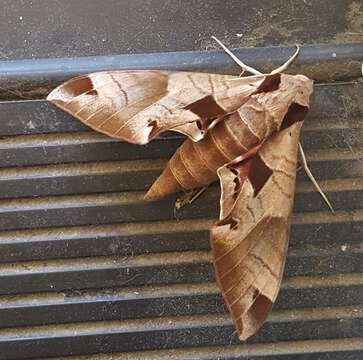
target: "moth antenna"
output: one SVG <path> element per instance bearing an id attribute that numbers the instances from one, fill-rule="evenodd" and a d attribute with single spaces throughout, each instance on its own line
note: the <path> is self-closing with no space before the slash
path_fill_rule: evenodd
<path id="1" fill-rule="evenodd" d="M 214 36 L 211 36 L 212 39 L 216 41 L 229 56 L 245 71 L 249 72 L 255 75 L 261 75 L 262 73 L 255 69 L 245 64 L 232 53 L 221 41 Z"/>
<path id="2" fill-rule="evenodd" d="M 306 157 L 301 144 L 299 141 L 299 149 L 302 161 L 302 164 L 307 175 L 321 196 L 328 206 L 332 213 L 334 213 L 334 210 L 330 202 L 325 194 L 322 190 L 318 183 L 314 177 L 307 163 Z"/>
<path id="3" fill-rule="evenodd" d="M 233 54 L 219 39 L 214 36 L 210 37 L 217 42 L 222 48 L 243 70 L 239 76 L 240 77 L 246 71 L 251 73 L 255 75 L 260 75 L 264 74 L 255 69 L 249 66 L 244 63 Z M 296 43 L 296 50 L 294 54 L 283 64 L 279 67 L 273 70 L 271 73 L 272 74 L 280 73 L 287 69 L 289 65 L 293 62 L 298 55 L 300 50 L 300 46 Z M 362 76 L 363 74 L 363 63 L 362 65 Z M 237 80 L 235 79 L 230 79 L 233 80 Z"/>
<path id="4" fill-rule="evenodd" d="M 271 74 L 281 73 L 282 72 L 287 69 L 289 65 L 293 62 L 299 53 L 300 49 L 299 45 L 296 44 L 296 50 L 295 52 L 284 64 L 277 68 L 272 71 Z"/>

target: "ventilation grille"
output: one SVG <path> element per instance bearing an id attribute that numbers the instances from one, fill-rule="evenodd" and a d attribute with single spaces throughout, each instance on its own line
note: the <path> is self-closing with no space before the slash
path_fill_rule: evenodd
<path id="1" fill-rule="evenodd" d="M 311 168 L 337 212 L 331 214 L 303 172 L 299 170 L 289 252 L 282 288 L 273 312 L 259 334 L 244 344 L 238 341 L 214 281 L 208 242 L 208 230 L 218 215 L 219 191 L 217 184 L 212 186 L 191 205 L 174 214 L 174 197 L 153 203 L 142 202 L 143 195 L 183 139 L 175 134 L 158 139 L 146 146 L 137 146 L 115 141 L 90 131 L 69 116 L 42 100 L 0 103 L 0 199 L 0 360 L 58 357 L 81 359 L 80 355 L 96 354 L 94 359 L 276 359 L 323 359 L 360 359 L 363 348 L 363 290 L 362 224 L 363 220 L 363 83 L 316 85 L 312 108 L 304 125 L 302 141 Z"/>

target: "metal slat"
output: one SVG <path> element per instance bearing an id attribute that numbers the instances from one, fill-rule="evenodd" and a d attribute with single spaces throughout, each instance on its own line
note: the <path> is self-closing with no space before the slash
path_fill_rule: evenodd
<path id="1" fill-rule="evenodd" d="M 150 319 L 115 321 L 47 326 L 27 328 L 19 328 L 0 330 L 0 359 L 26 359 L 30 352 L 32 357 L 49 356 L 59 356 L 67 354 L 70 348 L 74 355 L 84 352 L 85 347 L 89 353 L 106 352 L 111 350 L 122 351 L 148 350 L 165 348 L 166 339 L 173 342 L 175 347 L 206 346 L 212 346 L 238 344 L 239 340 L 231 336 L 232 324 L 226 315 L 197 315 L 192 317 L 184 316 Z M 363 329 L 363 308 L 358 306 L 350 307 L 340 307 L 285 310 L 277 310 L 272 313 L 261 332 L 249 342 L 270 342 L 272 333 L 274 341 L 328 339 L 337 338 L 344 335 L 353 337 Z"/>
<path id="2" fill-rule="evenodd" d="M 123 161 L 167 158 L 171 157 L 184 138 L 175 136 L 156 140 L 144 146 L 139 146 L 113 140 L 94 133 L 86 133 L 47 135 L 21 136 L 10 138 L 3 138 L 0 142 L 1 152 L 3 156 L 0 160 L 0 166 L 5 167 L 57 164 L 111 161 Z M 303 146 L 312 150 L 335 148 L 344 150 L 350 147 L 358 147 L 362 142 L 363 128 L 362 123 L 356 122 L 355 127 L 335 128 L 326 127 L 318 130 L 309 130 L 304 128 L 302 132 L 302 142 Z"/>
<path id="3" fill-rule="evenodd" d="M 1 296 L 0 315 L 0 327 L 12 327 L 42 325 L 73 322 L 113 320 L 164 316 L 213 314 L 225 312 L 225 308 L 219 292 L 214 283 L 203 283 L 197 284 L 190 283 L 186 284 L 173 284 L 149 287 L 117 288 L 101 290 L 89 290 L 65 291 L 61 293 L 35 293 L 27 295 L 7 296 Z M 338 276 L 318 277 L 297 277 L 284 279 L 280 296 L 274 309 L 287 309 L 328 306 L 346 306 L 359 305 L 363 294 L 363 280 L 359 274 L 339 274 Z"/>
<path id="4" fill-rule="evenodd" d="M 154 141 L 147 145 L 143 146 L 138 146 L 120 142 L 113 141 L 104 137 L 91 135 L 90 133 L 78 134 L 70 135 L 65 134 L 39 135 L 37 136 L 6 138 L 2 140 L 0 146 L 3 156 L 0 162 L 1 166 L 22 166 L 52 164 L 95 161 L 155 159 L 162 157 L 170 157 L 183 140 L 182 138 L 176 139 L 166 139 L 162 141 Z"/>
<path id="5" fill-rule="evenodd" d="M 104 225 L 96 225 L 80 227 L 51 228 L 39 229 L 31 231 L 27 230 L 6 231 L 0 232 L 0 262 L 7 262 L 10 258 L 14 261 L 61 258 L 81 257 L 106 255 L 118 255 L 127 256 L 148 253 L 193 250 L 205 250 L 209 248 L 208 241 L 209 233 L 208 229 L 213 224 L 213 220 L 192 220 L 180 221 L 132 223 Z"/>
<path id="6" fill-rule="evenodd" d="M 115 222 L 164 221 L 174 219 L 174 205 L 170 198 L 150 203 L 143 201 L 144 192 L 124 192 L 120 193 L 110 193 L 86 195 L 72 195 L 36 198 L 29 198 L 5 200 L 0 200 L 0 211 L 2 215 L 0 221 L 0 230 L 6 230 L 47 227 L 52 226 L 78 226 L 92 224 L 107 224 Z M 361 190 L 363 184 L 357 183 L 353 189 L 346 189 L 341 186 L 341 182 L 327 180 L 325 183 L 330 187 L 325 191 L 333 203 L 336 210 L 357 210 L 361 208 L 363 194 Z M 199 200 L 190 205 L 187 209 L 183 208 L 178 213 L 178 219 L 213 217 L 218 218 L 218 204 L 219 192 L 216 187 L 211 187 Z M 321 211 L 326 210 L 326 205 L 313 187 L 309 191 L 297 192 L 295 198 L 294 210 L 296 213 Z M 354 183 L 354 178 L 346 183 Z"/>
<path id="7" fill-rule="evenodd" d="M 277 342 L 258 344 L 230 345 L 226 347 L 211 346 L 207 347 L 179 349 L 152 351 L 125 353 L 114 353 L 111 355 L 103 354 L 86 356 L 88 357 L 79 356 L 63 358 L 59 358 L 59 360 L 135 360 L 141 359 L 148 360 L 193 360 L 197 359 L 202 360 L 213 360 L 217 358 L 220 360 L 240 360 L 241 358 L 254 359 L 283 360 L 302 359 L 317 360 L 321 360 L 323 356 L 331 359 L 340 360 L 346 360 L 359 359 L 363 348 L 361 338 L 341 339 L 324 340 L 292 341 Z"/>
<path id="8" fill-rule="evenodd" d="M 146 191 L 156 179 L 167 163 L 163 160 L 148 160 L 150 161 L 101 162 L 93 163 L 58 165 L 54 166 L 3 168 L 0 172 L 0 204 L 2 199 L 20 198 L 46 196 L 61 195 L 84 194 L 131 191 Z M 332 175 L 332 169 L 338 169 L 342 178 L 342 183 L 350 178 L 359 176 L 363 174 L 363 168 L 354 153 L 350 156 L 344 156 L 340 159 L 331 161 L 324 161 L 320 159 L 313 161 L 308 161 L 318 180 L 328 180 Z M 298 181 L 307 180 L 303 171 L 298 172 Z M 359 153 L 363 148 L 356 148 L 354 152 Z"/>
<path id="9" fill-rule="evenodd" d="M 158 284 L 206 281 L 212 281 L 214 277 L 208 251 L 185 251 L 148 254 L 126 257 L 117 256 L 34 261 L 0 264 L 0 294 L 14 294 L 44 291 L 59 291 L 75 289 L 84 289 L 108 287 L 152 285 Z M 316 248 L 309 252 L 299 246 L 290 250 L 285 272 L 285 277 L 341 274 L 356 273 L 363 271 L 362 250 L 358 243 L 345 240 L 341 245 L 333 247 L 321 244 L 315 244 Z"/>
<path id="10" fill-rule="evenodd" d="M 157 253 L 173 251 L 196 251 L 209 249 L 209 228 L 214 223 L 213 219 L 189 219 L 176 221 L 132 223 L 119 224 L 65 227 L 30 230 L 0 231 L 0 262 L 35 260 L 79 257 L 120 255 L 124 256 L 139 255 L 145 253 Z M 361 238 L 361 229 L 363 221 L 363 215 L 361 211 L 352 213 L 344 212 L 338 212 L 334 214 L 318 213 L 311 213 L 309 218 L 307 214 L 297 215 L 293 218 L 292 230 L 290 244 L 302 247 L 314 248 L 322 245 L 335 247 L 346 245 L 346 240 L 358 243 Z"/>

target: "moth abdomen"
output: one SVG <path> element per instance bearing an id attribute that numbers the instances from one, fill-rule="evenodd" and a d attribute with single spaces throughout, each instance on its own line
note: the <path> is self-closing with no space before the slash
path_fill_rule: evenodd
<path id="1" fill-rule="evenodd" d="M 166 167 L 162 173 L 152 186 L 144 198 L 151 201 L 156 199 L 178 191 L 192 189 L 208 185 L 217 180 L 217 171 L 220 167 L 246 152 L 255 145 L 258 140 L 250 131 L 241 119 L 237 112 L 226 117 L 207 133 L 204 139 L 197 142 L 187 139 L 171 158 Z M 241 139 L 243 139 L 245 144 L 242 144 Z"/>

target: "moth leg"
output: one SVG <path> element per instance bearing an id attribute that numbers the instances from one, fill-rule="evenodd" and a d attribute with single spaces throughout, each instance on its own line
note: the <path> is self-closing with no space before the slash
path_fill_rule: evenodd
<path id="1" fill-rule="evenodd" d="M 194 202 L 208 187 L 209 185 L 203 187 L 186 191 L 186 192 L 177 198 L 175 202 L 174 209 L 174 214 L 175 216 L 177 211 L 178 211 L 185 206 L 190 204 Z"/>
<path id="2" fill-rule="evenodd" d="M 199 189 L 198 188 L 196 192 L 190 200 L 189 203 L 190 204 L 195 201 L 198 197 L 204 193 L 204 191 L 210 186 L 208 185 L 203 187 Z"/>
<path id="3" fill-rule="evenodd" d="M 334 213 L 334 210 L 330 202 L 325 194 L 314 177 L 307 163 L 306 157 L 300 142 L 299 143 L 299 151 L 301 156 L 302 162 L 303 167 L 307 175 L 321 196 L 325 202 L 328 206 L 332 213 Z"/>

